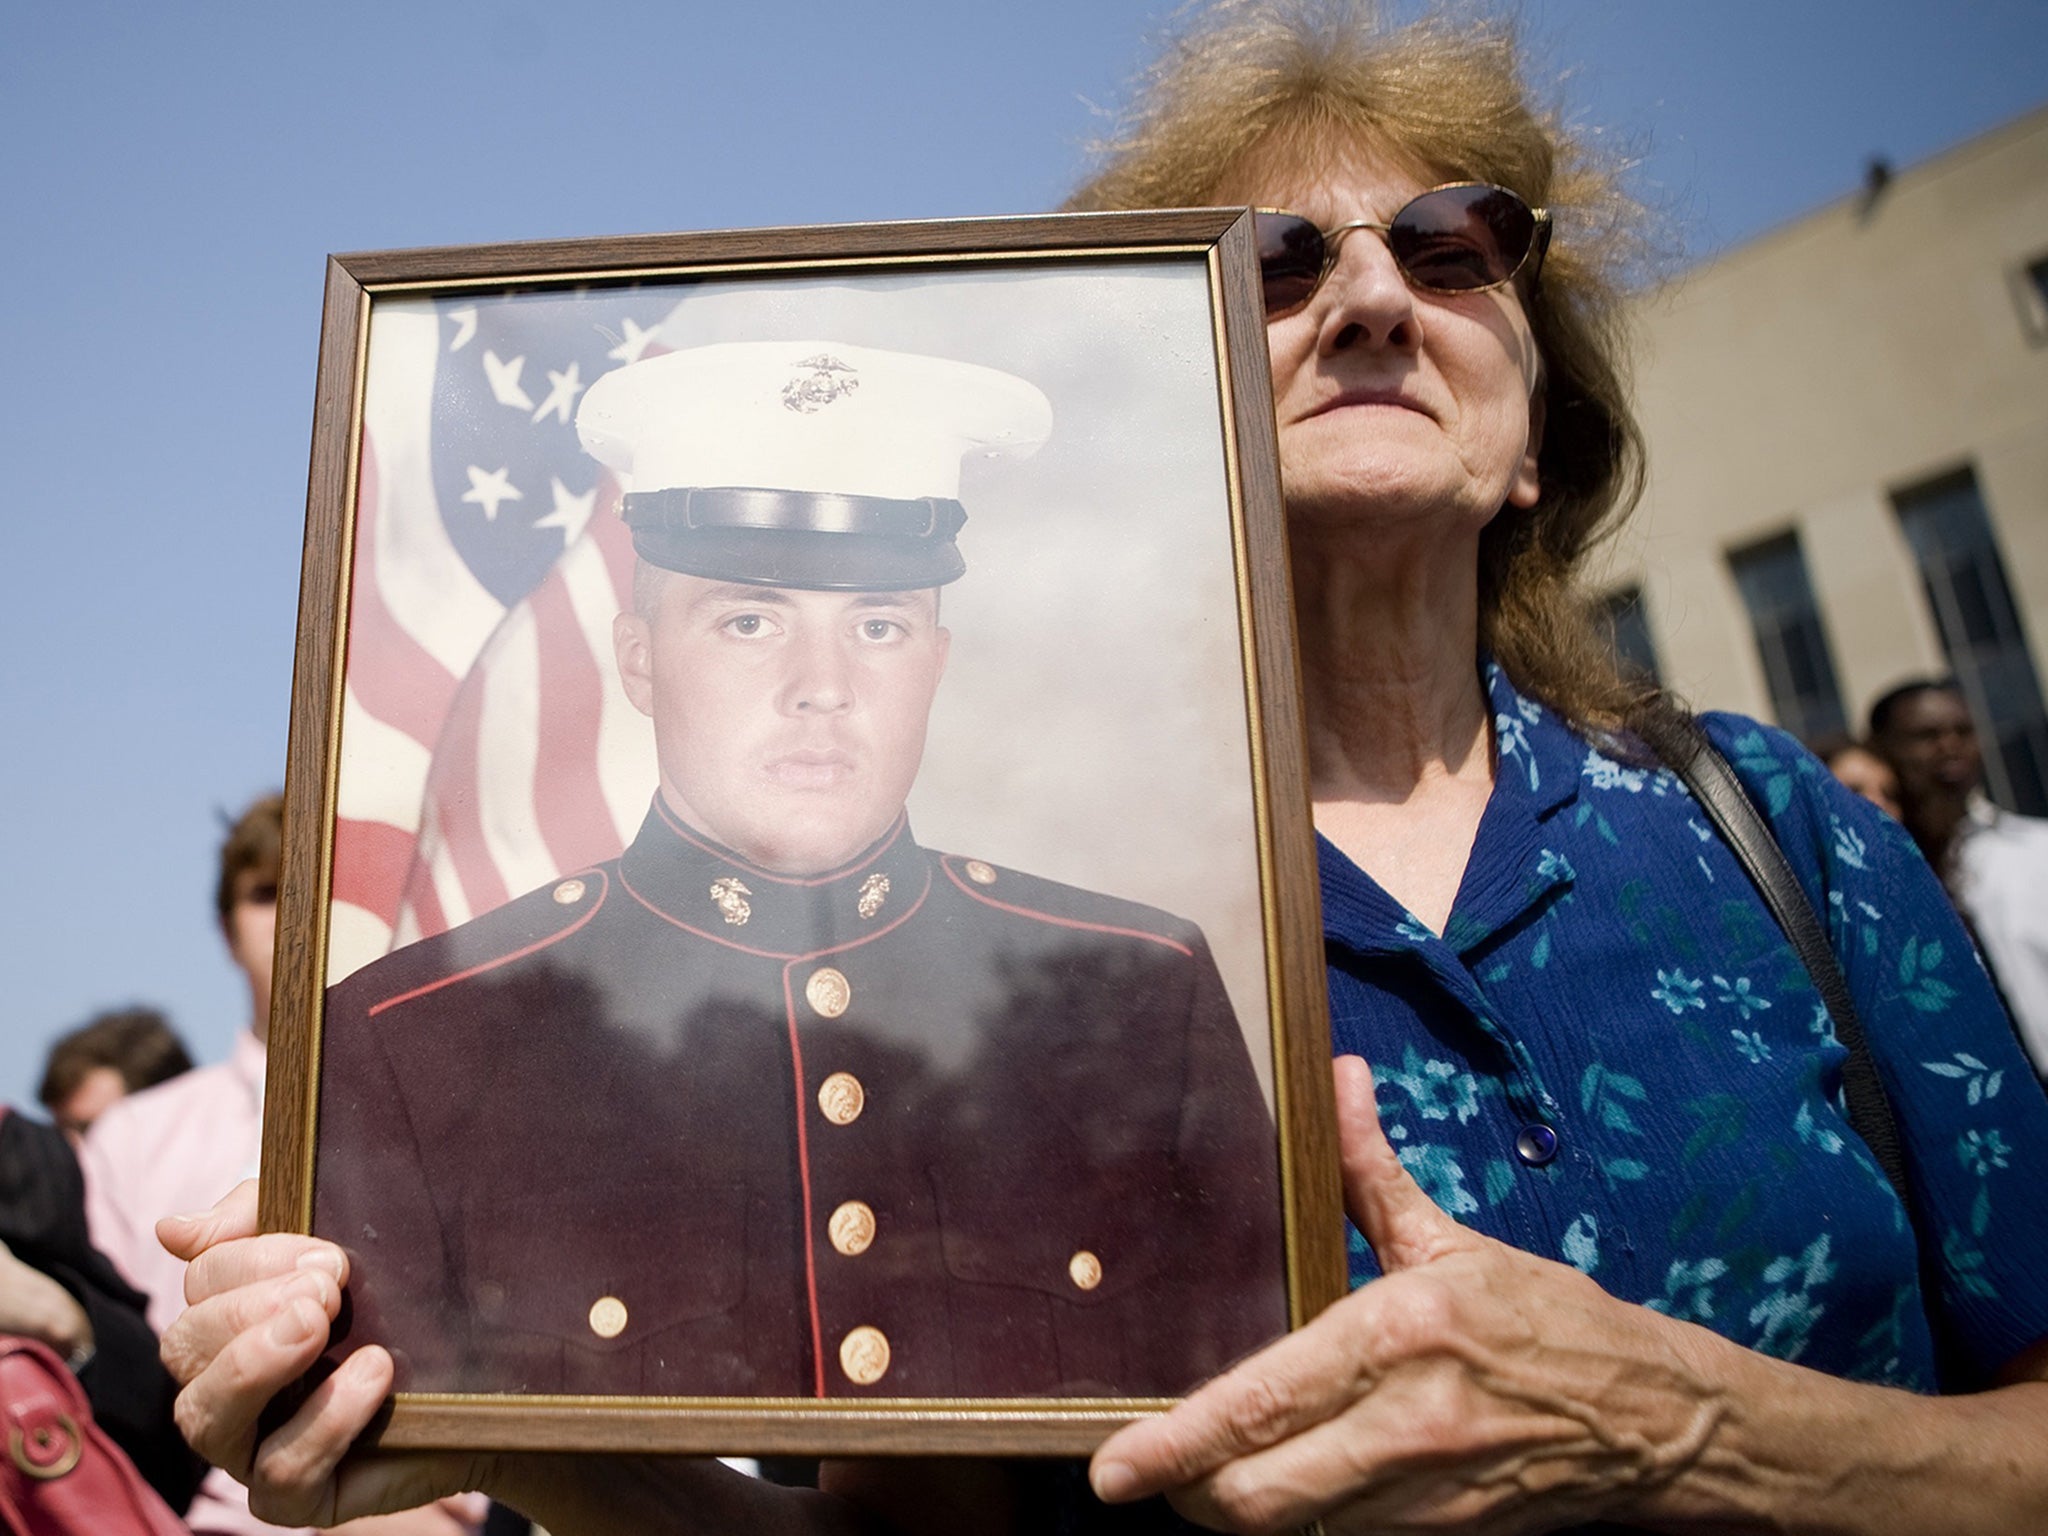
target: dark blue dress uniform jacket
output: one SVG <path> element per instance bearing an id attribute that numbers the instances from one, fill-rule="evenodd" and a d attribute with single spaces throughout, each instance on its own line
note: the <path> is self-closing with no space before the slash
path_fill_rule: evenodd
<path id="1" fill-rule="evenodd" d="M 1230 1005 L 1199 928 L 1155 910 L 919 847 L 901 822 L 858 864 L 816 879 L 777 878 L 694 836 L 658 803 L 625 855 L 376 962 L 331 989 L 324 1028 L 314 1229 L 352 1253 L 350 1341 L 387 1344 L 407 1391 L 852 1397 L 1177 1394 L 1279 1333 L 1286 1325 L 1276 1137 Z"/>

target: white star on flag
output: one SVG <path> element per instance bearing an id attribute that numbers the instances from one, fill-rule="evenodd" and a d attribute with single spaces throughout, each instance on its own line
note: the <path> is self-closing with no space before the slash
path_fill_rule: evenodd
<path id="1" fill-rule="evenodd" d="M 616 856 L 644 817 L 654 773 L 651 727 L 614 687 L 613 617 L 630 604 L 634 559 L 630 529 L 613 513 L 620 487 L 583 452 L 573 420 L 594 379 L 620 365 L 607 348 L 635 358 L 657 352 L 677 295 L 661 288 L 487 296 L 475 291 L 381 305 L 370 336 L 362 426 L 362 482 L 351 583 L 350 640 L 381 659 L 352 668 L 342 710 L 374 773 L 344 770 L 335 809 L 326 960 L 334 982 L 378 955 L 455 926 L 540 883 Z"/>
<path id="2" fill-rule="evenodd" d="M 520 385 L 520 376 L 523 369 L 524 356 L 516 357 L 508 362 L 499 359 L 494 351 L 486 350 L 483 356 L 483 364 L 493 396 L 501 404 L 525 410 L 533 410 L 533 401 Z"/>
<path id="3" fill-rule="evenodd" d="M 523 499 L 523 493 L 509 483 L 509 470 L 502 468 L 493 472 L 487 472 L 474 464 L 466 468 L 472 488 L 460 498 L 464 502 L 475 503 L 481 506 L 488 521 L 494 521 L 503 501 Z"/>
<path id="4" fill-rule="evenodd" d="M 537 423 L 550 414 L 556 414 L 563 424 L 569 424 L 571 410 L 576 396 L 585 387 L 581 384 L 579 366 L 573 359 L 565 372 L 547 371 L 551 390 L 534 412 L 532 420 Z"/>
<path id="5" fill-rule="evenodd" d="M 593 513 L 597 491 L 595 487 L 580 496 L 569 491 L 560 479 L 551 477 L 553 509 L 533 524 L 534 529 L 550 528 L 562 530 L 565 547 L 577 539 Z"/>
<path id="6" fill-rule="evenodd" d="M 643 330 L 629 316 L 622 320 L 624 338 L 619 345 L 608 352 L 606 356 L 626 364 L 635 363 L 654 338 L 653 330 Z"/>

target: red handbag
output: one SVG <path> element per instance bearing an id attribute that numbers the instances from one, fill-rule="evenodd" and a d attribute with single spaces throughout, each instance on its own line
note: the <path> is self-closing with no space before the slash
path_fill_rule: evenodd
<path id="1" fill-rule="evenodd" d="M 127 1457 L 95 1423 L 82 1387 L 51 1349 L 35 1340 L 0 1334 L 0 1432 L 6 1436 L 6 1455 L 0 1459 L 0 1527 L 10 1536 L 189 1536 L 188 1529 L 146 1482 Z"/>

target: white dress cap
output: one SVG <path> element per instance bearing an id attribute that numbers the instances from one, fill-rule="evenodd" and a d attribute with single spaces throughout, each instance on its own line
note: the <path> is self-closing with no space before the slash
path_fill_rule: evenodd
<path id="1" fill-rule="evenodd" d="M 1051 431 L 1051 406 L 1038 387 L 1002 371 L 949 359 L 819 341 L 717 343 L 644 359 L 602 376 L 586 391 L 576 420 L 585 449 L 615 472 L 627 494 L 682 488 L 751 487 L 895 499 L 958 498 L 961 460 L 970 453 L 1024 457 L 1041 445 Z"/>

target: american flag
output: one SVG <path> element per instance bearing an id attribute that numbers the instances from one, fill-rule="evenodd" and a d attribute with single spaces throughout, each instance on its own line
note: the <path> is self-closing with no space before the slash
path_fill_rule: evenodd
<path id="1" fill-rule="evenodd" d="M 329 942 L 330 984 L 388 950 L 454 926 L 573 869 L 616 855 L 639 824 L 655 781 L 650 729 L 618 689 L 612 656 L 611 621 L 629 599 L 632 555 L 614 480 L 580 450 L 573 419 L 583 391 L 601 374 L 658 350 L 653 333 L 676 302 L 675 292 L 624 289 L 380 301 L 372 313 L 347 645 Z"/>

